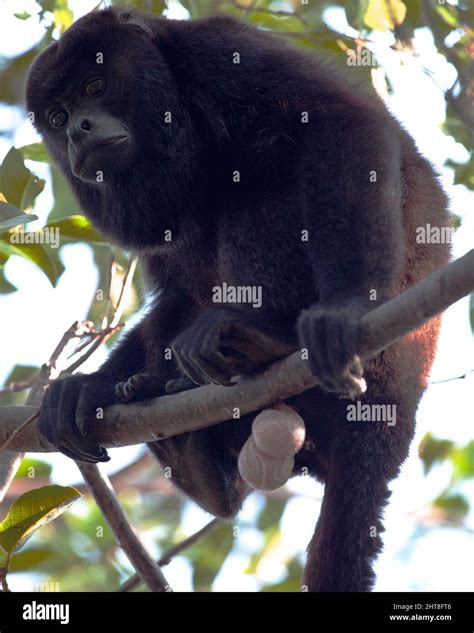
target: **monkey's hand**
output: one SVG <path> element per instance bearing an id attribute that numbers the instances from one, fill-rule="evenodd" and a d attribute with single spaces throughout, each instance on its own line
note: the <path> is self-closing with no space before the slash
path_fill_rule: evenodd
<path id="1" fill-rule="evenodd" d="M 295 350 L 296 346 L 282 341 L 263 332 L 252 318 L 243 313 L 232 310 L 216 309 L 205 313 L 175 339 L 171 346 L 180 368 L 194 383 L 201 385 L 210 383 L 231 385 L 233 376 L 250 374 L 263 365 L 273 361 Z"/>
<path id="2" fill-rule="evenodd" d="M 93 374 L 89 375 L 74 375 L 53 383 L 48 388 L 43 399 L 39 414 L 39 432 L 62 453 L 75 460 L 92 463 L 109 461 L 106 449 L 100 446 L 88 436 L 91 426 L 98 423 L 101 418 L 101 409 L 116 402 L 115 393 L 115 382 L 109 380 L 102 375 Z"/>
<path id="3" fill-rule="evenodd" d="M 358 336 L 361 318 L 368 308 L 354 301 L 340 306 L 327 307 L 317 304 L 309 309 L 302 312 L 298 321 L 298 333 L 301 348 L 308 350 L 308 358 L 312 372 L 318 379 L 322 388 L 329 392 L 334 392 L 353 399 L 359 397 L 366 389 L 366 385 L 363 375 L 363 369 L 360 359 L 356 354 Z"/>

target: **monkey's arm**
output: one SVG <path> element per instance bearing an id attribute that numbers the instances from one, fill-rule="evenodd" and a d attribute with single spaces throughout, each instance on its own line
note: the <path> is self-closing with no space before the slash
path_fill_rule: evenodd
<path id="1" fill-rule="evenodd" d="M 399 132 L 386 115 L 368 109 L 364 113 L 350 112 L 325 116 L 308 131 L 307 146 L 304 156 L 302 181 L 304 206 L 303 222 L 310 235 L 308 256 L 311 260 L 320 300 L 301 315 L 297 325 L 301 346 L 308 349 L 311 368 L 326 390 L 357 395 L 363 390 L 362 369 L 355 356 L 360 318 L 378 302 L 389 296 L 400 273 L 404 254 L 404 238 L 402 224 L 402 195 Z M 320 155 L 318 148 L 324 148 L 324 156 Z"/>

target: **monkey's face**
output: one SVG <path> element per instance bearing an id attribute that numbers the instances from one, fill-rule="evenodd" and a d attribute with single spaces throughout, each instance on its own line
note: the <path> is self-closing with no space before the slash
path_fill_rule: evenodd
<path id="1" fill-rule="evenodd" d="M 96 72 L 78 82 L 77 88 L 56 96 L 46 107 L 44 118 L 48 127 L 45 134 L 55 145 L 66 147 L 69 165 L 74 176 L 85 182 L 104 182 L 104 176 L 127 166 L 132 154 L 132 138 L 130 129 L 124 121 L 113 113 L 108 106 L 110 94 L 114 92 L 114 87 L 110 86 L 106 78 Z"/>
<path id="2" fill-rule="evenodd" d="M 66 178 L 83 211 L 110 240 L 128 249 L 167 247 L 163 235 L 167 229 L 176 237 L 181 221 L 178 210 L 189 211 L 190 201 L 198 198 L 197 191 L 205 180 L 196 176 L 201 164 L 198 153 L 202 151 L 202 141 L 193 124 L 179 81 L 166 55 L 166 21 L 153 23 L 153 30 L 144 17 L 110 8 L 103 11 L 90 13 L 77 21 L 61 37 L 38 55 L 29 71 L 26 88 L 26 106 L 31 119 L 56 163 Z"/>
<path id="3" fill-rule="evenodd" d="M 113 185 L 128 178 L 142 156 L 144 147 L 153 147 L 155 152 L 160 152 L 160 136 L 157 132 L 156 112 L 165 112 L 165 100 L 172 92 L 167 68 L 152 40 L 147 26 L 136 23 L 135 17 L 128 13 L 105 12 L 92 13 L 75 23 L 58 41 L 53 43 L 37 57 L 29 72 L 26 89 L 26 105 L 33 122 L 59 166 L 71 180 L 78 179 L 82 182 Z"/>

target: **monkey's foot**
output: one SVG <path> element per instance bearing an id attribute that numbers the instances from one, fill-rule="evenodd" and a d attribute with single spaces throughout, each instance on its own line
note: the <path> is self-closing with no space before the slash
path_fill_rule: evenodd
<path id="1" fill-rule="evenodd" d="M 132 375 L 127 381 L 118 382 L 115 387 L 115 395 L 118 401 L 122 403 L 128 403 L 132 401 L 146 399 L 158 396 L 163 394 L 163 387 L 162 383 L 157 376 L 150 372 L 143 372 Z"/>

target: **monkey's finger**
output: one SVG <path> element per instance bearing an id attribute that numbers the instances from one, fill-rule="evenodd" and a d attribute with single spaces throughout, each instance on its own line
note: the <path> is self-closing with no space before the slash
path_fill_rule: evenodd
<path id="1" fill-rule="evenodd" d="M 359 378 L 361 378 L 362 377 L 364 372 L 363 365 L 359 356 L 355 355 L 352 360 L 350 364 L 350 372 L 355 376 Z"/>
<path id="2" fill-rule="evenodd" d="M 195 359 L 201 370 L 213 384 L 229 385 L 233 384 L 231 381 L 232 375 L 235 374 L 235 359 L 231 356 L 225 357 L 220 350 L 223 339 L 226 338 L 231 328 L 229 324 L 224 323 L 208 331 L 205 335 L 199 347 L 199 353 Z"/>
<path id="3" fill-rule="evenodd" d="M 135 392 L 131 387 L 129 381 L 123 381 L 118 383 L 115 387 L 115 395 L 119 402 L 123 403 L 127 403 L 133 400 Z"/>
<path id="4" fill-rule="evenodd" d="M 95 382 L 92 384 L 84 383 L 80 385 L 80 389 L 76 400 L 75 423 L 78 430 L 82 436 L 86 436 L 91 426 L 103 417 L 103 409 L 108 406 L 114 404 L 116 400 L 115 389 L 115 384 L 107 382 Z"/>
<path id="5" fill-rule="evenodd" d="M 181 377 L 183 378 L 173 379 L 168 381 L 165 385 L 165 390 L 167 394 L 172 394 L 196 388 L 198 386 L 191 380 L 187 377 Z"/>
<path id="6" fill-rule="evenodd" d="M 205 384 L 205 381 L 201 375 L 199 370 L 194 364 L 191 359 L 190 355 L 181 351 L 174 349 L 175 358 L 176 358 L 178 365 L 183 373 L 187 375 L 189 379 L 199 386 Z"/>
<path id="7" fill-rule="evenodd" d="M 79 452 L 77 459 L 85 458 L 86 461 L 109 461 L 108 455 L 106 450 L 98 444 L 87 438 L 88 433 L 93 425 L 98 423 L 100 413 L 104 414 L 102 409 L 115 401 L 115 389 L 111 390 L 109 385 L 105 386 L 101 388 L 96 385 L 92 388 L 87 384 L 83 384 L 80 389 L 75 412 L 75 424 L 80 438 L 79 442 L 74 434 L 74 444 Z M 99 401 L 102 406 L 97 406 Z"/>
<path id="8" fill-rule="evenodd" d="M 126 403 L 139 400 L 157 397 L 163 394 L 163 384 L 159 377 L 151 372 L 140 372 L 129 377 L 126 381 L 120 382 L 115 385 L 115 397 L 121 402 Z"/>
<path id="9" fill-rule="evenodd" d="M 193 359 L 201 374 L 205 379 L 205 384 L 209 382 L 215 384 L 230 385 L 232 376 L 229 372 L 221 368 L 217 365 L 209 361 L 207 357 L 212 357 L 213 353 L 208 350 L 204 350 Z"/>
<path id="10" fill-rule="evenodd" d="M 98 453 L 95 446 L 91 443 L 90 451 L 86 449 L 83 442 L 80 452 L 74 442 L 66 435 L 61 436 L 61 452 L 72 459 L 83 462 L 89 463 L 106 462 L 111 461 L 105 448 L 99 447 L 100 451 Z"/>
<path id="11" fill-rule="evenodd" d="M 238 363 L 235 358 L 226 356 L 217 350 L 202 349 L 201 354 L 201 358 L 206 367 L 207 372 L 211 372 L 212 374 L 211 378 L 213 383 L 229 386 L 236 383 L 231 380 L 232 376 L 240 373 L 238 370 Z"/>

